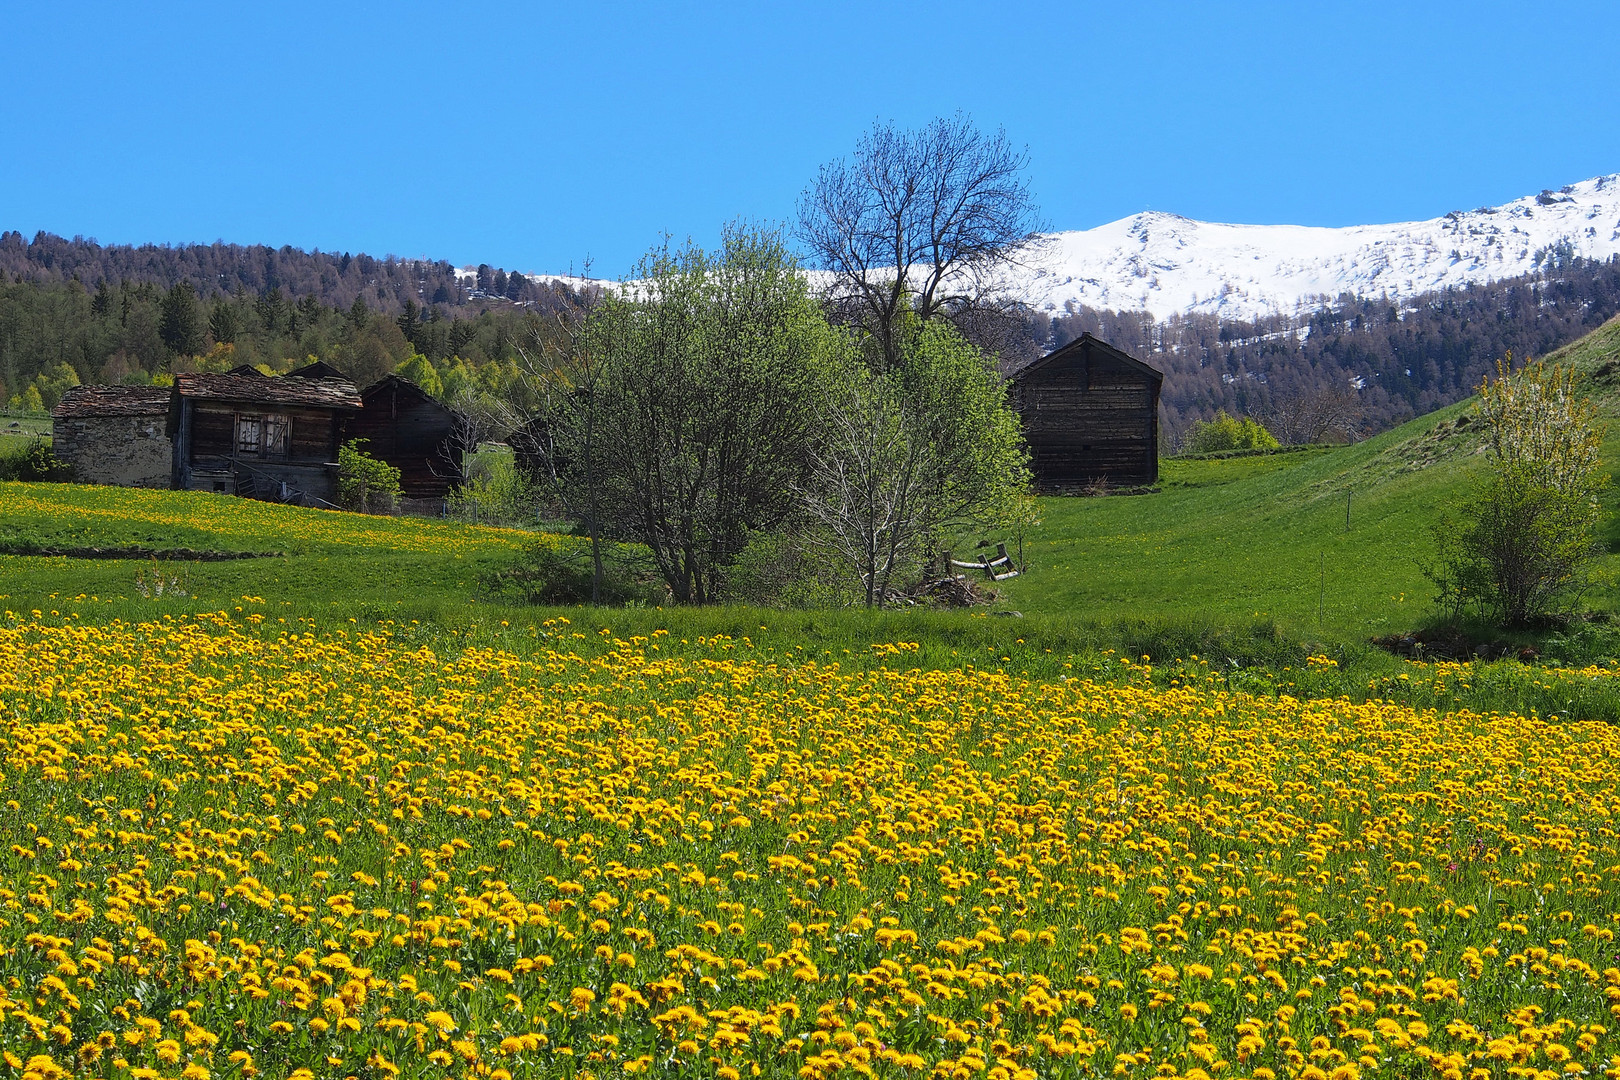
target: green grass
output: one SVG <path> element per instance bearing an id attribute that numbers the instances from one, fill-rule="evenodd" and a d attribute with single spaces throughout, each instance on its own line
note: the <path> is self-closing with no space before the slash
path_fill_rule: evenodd
<path id="1" fill-rule="evenodd" d="M 176 610 L 205 610 L 254 594 L 286 609 L 319 616 L 440 618 L 480 602 L 480 577 L 508 563 L 529 534 L 426 519 L 377 517 L 279 506 L 210 493 L 133 490 L 97 486 L 7 483 L 0 486 L 0 550 L 39 547 L 68 549 L 136 546 L 158 550 L 178 549 L 271 553 L 271 557 L 227 562 L 151 563 L 135 560 L 0 555 L 0 604 L 42 607 L 62 597 L 94 596 L 105 617 L 137 617 L 152 605 L 138 590 L 137 575 L 179 576 L 186 598 L 167 597 L 163 604 Z"/>
<path id="2" fill-rule="evenodd" d="M 10 449 L 9 445 L 13 440 L 25 443 L 37 439 L 50 439 L 52 432 L 52 420 L 48 414 L 0 410 L 0 441 L 0 453 Z"/>
<path id="3" fill-rule="evenodd" d="M 1431 623 L 1438 617 L 1419 564 L 1431 552 L 1431 525 L 1461 496 L 1480 464 L 1463 403 L 1356 445 L 1283 454 L 1163 462 L 1162 490 L 1150 495 L 1042 500 L 1044 522 L 1025 543 L 1031 571 L 1002 585 L 1003 599 L 992 611 L 778 611 L 729 606 L 698 610 L 535 608 L 499 603 L 480 583 L 534 534 L 436 520 L 379 518 L 276 506 L 217 495 L 62 485 L 0 484 L 0 546 L 184 548 L 277 553 L 272 558 L 193 564 L 0 555 L 0 609 L 56 611 L 89 623 L 232 608 L 249 596 L 262 598 L 272 616 L 414 625 L 424 639 L 498 637 L 563 613 L 587 633 L 647 634 L 665 629 L 678 641 L 728 636 L 788 660 L 809 656 L 860 666 L 873 663 L 872 643 L 916 640 L 915 662 L 924 667 L 994 666 L 1052 679 L 1123 656 L 1168 660 L 1200 655 L 1225 679 L 1264 692 L 1393 696 L 1410 703 L 1620 716 L 1620 696 L 1604 687 L 1585 697 L 1515 665 L 1496 665 L 1506 674 L 1472 681 L 1466 692 L 1425 679 L 1392 682 L 1414 668 L 1368 645 L 1368 637 Z M 1617 321 L 1561 354 L 1583 371 L 1609 417 L 1620 413 L 1620 332 Z M 1620 655 L 1620 631 L 1594 624 L 1538 642 L 1550 658 L 1577 663 Z M 1620 551 L 1619 485 L 1604 516 L 1610 549 Z M 146 596 L 154 572 L 179 579 L 185 595 Z M 1310 653 L 1327 653 L 1341 666 L 1301 675 Z M 1587 600 L 1612 611 L 1616 593 L 1606 584 Z M 1620 575 L 1620 556 L 1609 555 L 1601 569 L 1610 582 Z M 1620 461 L 1620 440 L 1609 440 L 1605 460 Z"/>
<path id="4" fill-rule="evenodd" d="M 1298 454 L 1162 463 L 1161 490 L 1153 495 L 1042 500 L 1043 524 L 1025 544 L 1032 572 L 1003 585 L 1007 602 L 1025 612 L 1096 614 L 1124 611 L 1140 616 L 1237 622 L 1272 618 L 1292 634 L 1335 640 L 1358 639 L 1412 626 L 1427 617 L 1429 589 L 1418 564 L 1431 548 L 1430 523 L 1462 493 L 1472 470 L 1468 465 L 1401 470 L 1389 459 L 1462 410 L 1454 407 L 1356 446 Z"/>
<path id="5" fill-rule="evenodd" d="M 1471 424 L 1458 424 L 1473 406 L 1470 399 L 1353 446 L 1289 454 L 1162 462 L 1161 491 L 1148 496 L 1042 499 L 1043 523 L 1025 543 L 1031 573 L 1003 584 L 1005 603 L 1022 611 L 1092 618 L 1128 613 L 1135 617 L 1235 624 L 1255 619 L 1274 620 L 1287 635 L 1343 644 L 1434 621 L 1433 589 L 1420 570 L 1433 551 L 1433 527 L 1459 500 L 1483 465 Z M 1552 356 L 1576 366 L 1608 419 L 1620 415 L 1620 320 Z M 1591 607 L 1614 611 L 1620 566 L 1620 484 L 1609 490 L 1603 519 L 1609 555 L 1598 570 L 1601 586 L 1586 598 Z M 1603 456 L 1611 468 L 1620 463 L 1620 426 L 1611 422 Z"/>

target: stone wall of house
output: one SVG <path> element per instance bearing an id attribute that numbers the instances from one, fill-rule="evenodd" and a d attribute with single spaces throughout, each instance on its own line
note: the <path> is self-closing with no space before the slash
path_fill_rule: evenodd
<path id="1" fill-rule="evenodd" d="M 172 443 L 166 432 L 167 416 L 161 414 L 149 416 L 57 417 L 53 425 L 52 449 L 57 458 L 73 467 L 75 482 L 132 487 L 170 488 L 172 478 Z"/>

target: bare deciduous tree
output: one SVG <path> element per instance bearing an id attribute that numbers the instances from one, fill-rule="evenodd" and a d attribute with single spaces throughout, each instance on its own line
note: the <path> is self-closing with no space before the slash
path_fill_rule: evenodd
<path id="1" fill-rule="evenodd" d="M 588 336 L 589 319 L 600 293 L 591 292 L 579 311 L 530 320 L 527 342 L 518 349 L 521 368 L 537 394 L 541 409 L 521 431 L 528 450 L 544 471 L 548 490 L 586 527 L 592 559 L 592 604 L 601 602 L 604 573 L 601 505 L 602 391 L 608 373 L 607 350 Z"/>
<path id="2" fill-rule="evenodd" d="M 1354 442 L 1361 429 L 1363 406 L 1357 391 L 1347 383 L 1334 383 L 1274 393 L 1265 411 L 1266 426 L 1283 444 L 1296 445 L 1334 441 Z"/>
<path id="3" fill-rule="evenodd" d="M 937 118 L 918 132 L 879 123 L 858 142 L 853 157 L 826 164 L 800 198 L 798 235 L 815 261 L 833 274 L 832 299 L 875 337 L 883 370 L 899 363 L 908 313 L 914 311 L 923 320 L 979 305 L 995 272 L 1036 237 L 1036 215 L 1023 173 L 1028 152 L 1012 147 L 1002 129 L 987 135 L 961 113 L 949 118 Z"/>
<path id="4" fill-rule="evenodd" d="M 471 385 L 461 387 L 445 404 L 453 413 L 451 439 L 462 452 L 462 473 L 457 479 L 464 482 L 470 479 L 474 455 L 482 444 L 502 440 L 518 423 L 518 414 L 508 403 Z"/>
<path id="5" fill-rule="evenodd" d="M 866 607 L 886 603 L 897 574 L 905 575 L 925 547 L 935 522 L 929 513 L 927 486 L 933 475 L 931 447 L 911 429 L 896 400 L 871 376 L 856 375 L 829 395 L 821 436 L 808 450 L 813 475 L 798 491 L 805 514 L 820 528 L 811 534 L 812 542 L 841 565 L 849 565 L 858 576 Z"/>

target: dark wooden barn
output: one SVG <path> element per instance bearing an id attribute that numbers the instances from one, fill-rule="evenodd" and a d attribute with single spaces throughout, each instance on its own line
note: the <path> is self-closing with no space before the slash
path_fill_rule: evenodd
<path id="1" fill-rule="evenodd" d="M 362 394 L 363 408 L 348 421 L 347 438 L 368 440 L 361 450 L 401 470 L 401 487 L 406 499 L 425 500 L 444 499 L 461 479 L 463 462 L 462 431 L 456 414 L 407 379 L 390 374 L 366 389 Z"/>
<path id="2" fill-rule="evenodd" d="M 1087 333 L 1012 374 L 1009 389 L 1010 403 L 1020 416 L 1037 484 L 1045 491 L 1072 489 L 1100 482 L 1120 486 L 1150 485 L 1158 479 L 1158 405 L 1163 376 L 1159 371 Z"/>
<path id="3" fill-rule="evenodd" d="M 337 452 L 349 417 L 363 405 L 356 385 L 342 377 L 296 378 L 224 373 L 176 373 L 167 427 L 173 444 L 172 486 L 177 489 L 208 490 L 311 505 L 332 505 L 337 497 Z"/>

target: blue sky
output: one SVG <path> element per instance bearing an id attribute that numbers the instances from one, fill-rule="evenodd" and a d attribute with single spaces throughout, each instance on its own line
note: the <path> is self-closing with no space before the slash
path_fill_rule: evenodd
<path id="1" fill-rule="evenodd" d="M 244 242 L 490 263 L 528 271 L 623 273 L 663 231 L 712 243 L 727 219 L 787 220 L 804 185 L 878 118 L 913 126 L 960 109 L 1030 149 L 1030 178 L 1048 226 L 1085 229 L 1149 207 L 1210 220 L 1334 225 L 1429 218 L 1620 170 L 1620 3 L 1461 3 L 643 4 L 590 3 L 169 5 L 0 3 L 0 228 L 93 236 L 105 242 Z"/>

